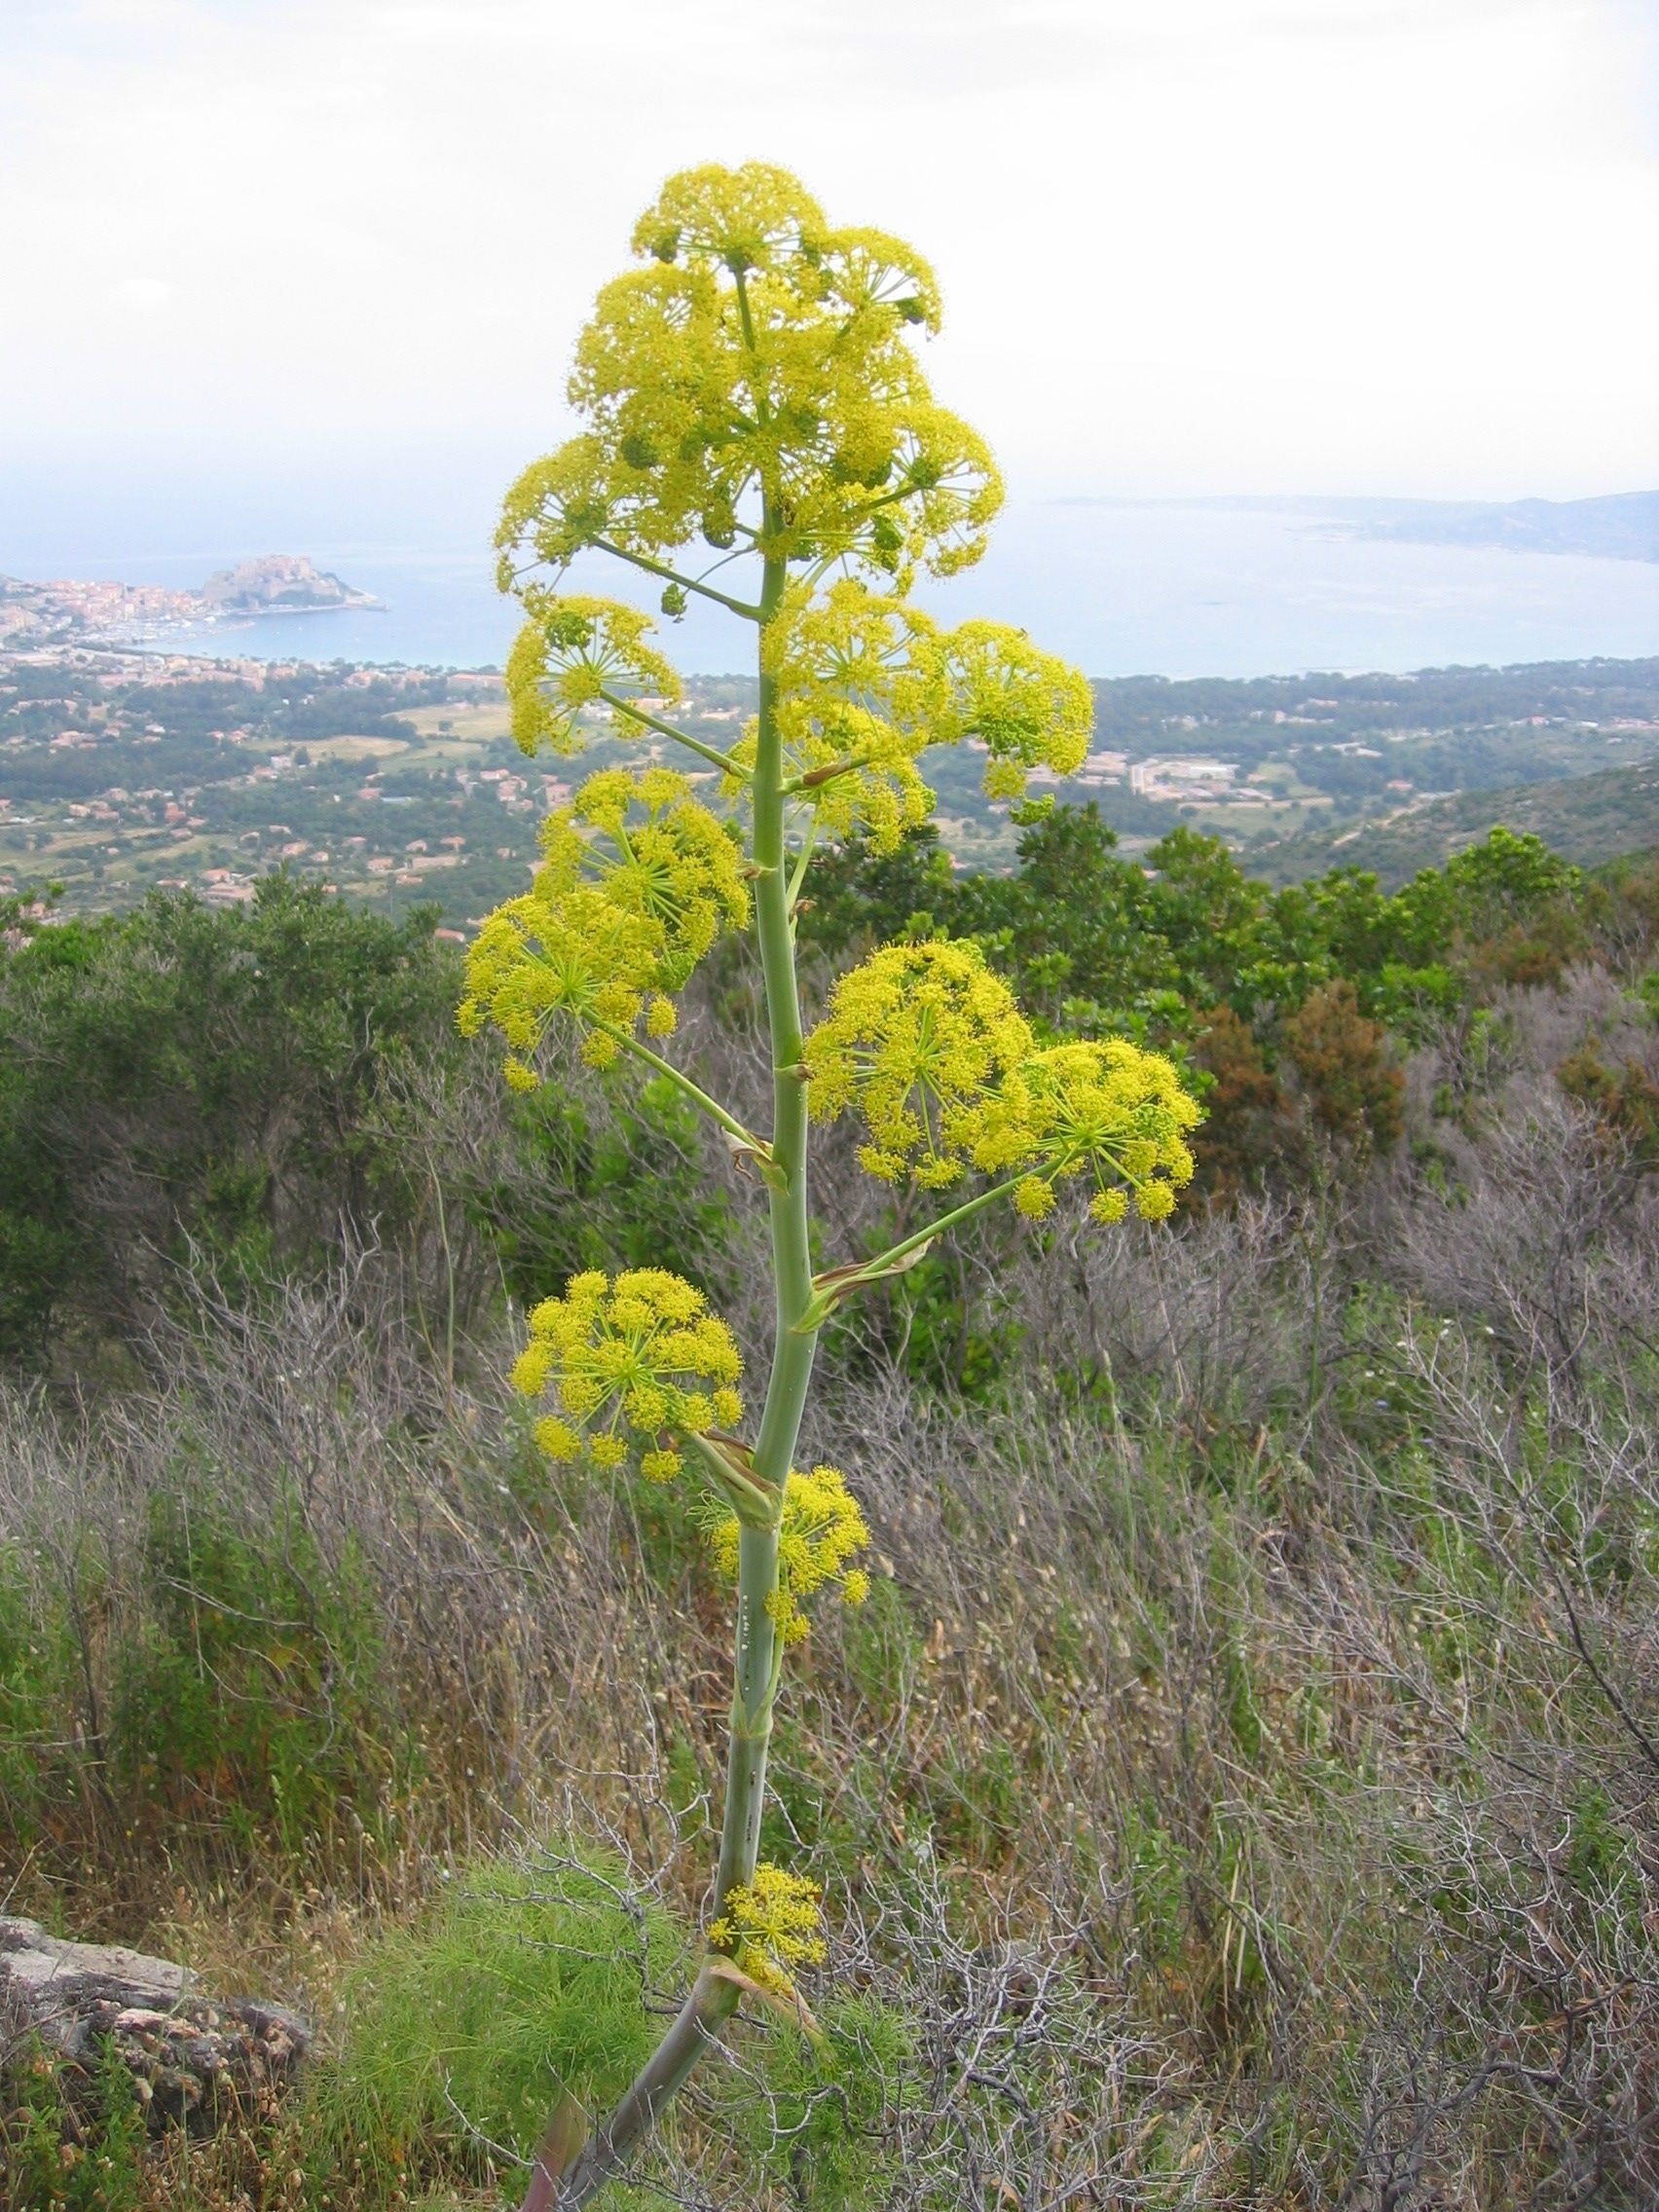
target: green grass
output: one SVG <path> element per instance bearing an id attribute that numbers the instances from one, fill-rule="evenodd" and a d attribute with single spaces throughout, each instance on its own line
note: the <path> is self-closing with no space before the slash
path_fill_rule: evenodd
<path id="1" fill-rule="evenodd" d="M 589 2112 L 614 2101 L 651 2049 L 659 2027 L 650 2004 L 683 1972 L 688 1937 L 662 1908 L 636 1902 L 618 1862 L 543 1857 L 472 1867 L 456 1877 L 439 1902 L 416 1926 L 390 1933 L 364 1959 L 347 1984 L 344 2045 L 337 2062 L 315 2072 L 303 2120 L 314 2194 L 349 2178 L 363 2204 L 386 2202 L 410 2182 L 479 2184 L 534 2151 L 553 2108 L 568 2094 Z"/>

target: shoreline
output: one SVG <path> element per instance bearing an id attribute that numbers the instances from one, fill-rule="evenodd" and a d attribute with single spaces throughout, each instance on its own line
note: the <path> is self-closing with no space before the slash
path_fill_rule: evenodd
<path id="1" fill-rule="evenodd" d="M 116 647 L 142 647 L 193 642 L 204 633 L 233 632 L 272 617 L 298 617 L 330 613 L 390 613 L 388 603 L 377 599 L 346 603 L 328 603 L 314 607 L 276 607 L 256 610 L 240 608 L 221 613 L 206 613 L 179 621 L 87 631 L 55 642 L 87 645 L 101 645 Z"/>

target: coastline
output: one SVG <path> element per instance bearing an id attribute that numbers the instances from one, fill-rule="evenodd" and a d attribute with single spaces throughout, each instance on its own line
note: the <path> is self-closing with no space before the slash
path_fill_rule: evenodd
<path id="1" fill-rule="evenodd" d="M 232 633 L 276 616 L 294 617 L 332 613 L 390 613 L 389 604 L 375 597 L 348 602 L 330 602 L 312 607 L 288 606 L 205 612 L 179 620 L 87 631 L 58 642 L 89 645 L 130 646 L 141 647 L 197 641 L 205 633 Z"/>
<path id="2" fill-rule="evenodd" d="M 376 597 L 366 595 L 348 601 L 330 601 L 303 607 L 290 604 L 276 604 L 255 608 L 241 607 L 209 612 L 199 618 L 203 625 L 240 620 L 255 620 L 283 615 L 300 615 L 326 612 L 389 612 L 388 603 Z"/>

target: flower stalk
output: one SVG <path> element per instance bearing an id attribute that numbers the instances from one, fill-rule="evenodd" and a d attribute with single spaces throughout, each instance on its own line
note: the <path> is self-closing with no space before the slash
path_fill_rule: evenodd
<path id="1" fill-rule="evenodd" d="M 1182 1138 L 1198 1115 L 1169 1063 L 1120 1043 L 1044 1048 L 974 945 L 888 945 L 842 978 L 810 1037 L 803 1022 L 793 932 L 815 848 L 855 835 L 891 852 L 933 806 L 915 762 L 934 744 L 977 741 L 991 796 L 1018 801 L 1031 768 L 1069 774 L 1085 757 L 1092 707 L 1087 682 L 1015 630 L 975 619 L 948 633 L 907 600 L 918 571 L 943 577 L 978 559 L 1002 488 L 983 442 L 931 398 L 912 342 L 939 324 L 938 287 L 912 249 L 877 231 L 836 231 L 787 172 L 755 165 L 672 177 L 634 236 L 644 266 L 608 285 L 578 345 L 569 394 L 585 428 L 513 485 L 498 535 L 500 584 L 522 598 L 527 619 L 506 667 L 514 735 L 525 751 L 579 752 L 594 706 L 718 769 L 736 822 L 718 820 L 679 771 L 604 769 L 546 820 L 534 887 L 488 917 L 469 952 L 461 1027 L 504 1039 L 508 1083 L 533 1089 L 548 1054 L 573 1051 L 595 1069 L 649 1068 L 717 1127 L 768 1207 L 774 1328 L 759 1419 L 745 1441 L 737 1342 L 692 1285 L 661 1269 L 583 1272 L 532 1309 L 514 1382 L 545 1407 L 535 1434 L 552 1458 L 701 1485 L 724 1515 L 708 1530 L 712 1560 L 736 1584 L 725 1787 L 702 1965 L 658 2046 L 613 2110 L 595 2124 L 564 2094 L 531 2170 L 521 2212 L 577 2212 L 640 2145 L 748 1994 L 799 2009 L 791 1972 L 825 1958 L 816 1884 L 759 1858 L 774 1715 L 789 1648 L 809 1632 L 809 1600 L 864 1601 L 868 1528 L 839 1469 L 794 1465 L 822 1325 L 845 1299 L 916 1264 L 938 1236 L 1004 1199 L 1041 1219 L 1062 1179 L 1091 1173 L 1096 1220 L 1165 1215 L 1192 1163 Z M 753 626 L 759 712 L 728 752 L 655 712 L 682 693 L 640 608 L 559 589 L 571 561 L 598 551 L 662 582 L 670 617 L 694 593 Z M 761 971 L 773 1125 L 755 1133 L 668 1055 L 678 995 L 722 931 L 750 930 Z M 860 1164 L 876 1178 L 939 1194 L 977 1176 L 981 1185 L 877 1257 L 813 1274 L 808 1165 L 810 1124 L 849 1112 L 863 1124 Z M 674 562 L 701 540 L 754 578 L 752 599 L 717 589 Z"/>

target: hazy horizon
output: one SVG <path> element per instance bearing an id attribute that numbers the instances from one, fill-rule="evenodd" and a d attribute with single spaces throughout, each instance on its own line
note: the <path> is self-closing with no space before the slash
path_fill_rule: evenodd
<path id="1" fill-rule="evenodd" d="M 450 447 L 351 445 L 312 451 L 308 466 L 256 466 L 253 445 L 229 444 L 220 452 L 141 444 L 124 455 L 107 454 L 66 465 L 47 457 L 0 454 L 0 572 L 40 577 L 56 562 L 92 563 L 71 573 L 116 573 L 122 564 L 250 556 L 271 552 L 314 553 L 316 543 L 370 553 L 488 551 L 501 494 L 529 455 L 498 439 L 488 445 L 459 441 Z M 1414 499 L 1430 506 L 1487 502 L 1451 494 L 1412 495 L 1356 484 L 1320 492 L 1271 484 L 1137 490 L 1043 488 L 1016 481 L 1010 488 L 1008 508 L 1088 506 L 1258 506 L 1288 511 L 1301 503 L 1359 507 L 1369 502 Z M 1659 495 L 1658 460 L 1652 483 L 1604 484 L 1573 499 Z M 1552 495 L 1521 491 L 1514 499 L 1573 503 Z M 134 569 L 123 580 L 152 581 Z"/>
<path id="2" fill-rule="evenodd" d="M 1319 546 L 1287 526 L 1086 513 L 1068 502 L 1311 498 L 1573 499 L 1659 486 L 1659 19 L 1645 0 L 622 0 L 600 12 L 515 0 L 13 0 L 0 21 L 9 308 L 0 329 L 0 573 L 194 583 L 229 559 L 304 552 L 401 603 L 354 650 L 393 635 L 443 659 L 499 652 L 512 616 L 492 598 L 490 537 L 506 484 L 571 427 L 562 391 L 575 335 L 665 172 L 691 162 L 787 158 L 835 221 L 875 223 L 907 237 L 939 266 L 947 322 L 925 355 L 939 396 L 974 421 L 1006 467 L 1011 504 L 984 567 L 939 596 L 944 609 L 1003 613 L 1101 672 L 1216 673 L 1639 652 L 1659 646 L 1659 567 L 1443 547 Z M 694 624 L 668 636 L 695 667 L 723 665 Z"/>
<path id="3" fill-rule="evenodd" d="M 13 0 L 0 26 L 9 313 L 0 331 L 0 480 L 40 475 L 73 502 L 77 472 L 153 483 L 175 524 L 213 535 L 213 479 L 313 474 L 330 464 L 364 514 L 403 512 L 376 473 L 450 473 L 469 454 L 484 509 L 518 466 L 566 433 L 563 382 L 574 334 L 664 172 L 693 161 L 787 158 L 837 221 L 873 222 L 908 237 L 940 267 L 947 325 L 927 355 L 938 391 L 988 436 L 1019 496 L 1321 495 L 1565 498 L 1659 483 L 1659 15 L 1643 0 L 1181 0 L 1156 12 L 1133 0 L 712 0 L 696 10 L 646 0 L 581 12 L 515 0 Z M 40 526 L 11 498 L 0 544 Z"/>
<path id="4" fill-rule="evenodd" d="M 942 620 L 988 612 L 1014 622 L 1094 676 L 1245 677 L 1325 670 L 1400 672 L 1438 666 L 1643 656 L 1659 649 L 1659 563 L 1332 535 L 1313 519 L 1283 508 L 1186 502 L 1012 500 L 980 566 L 945 583 L 925 583 L 918 597 Z M 387 610 L 274 616 L 179 638 L 173 649 L 260 657 L 498 667 L 515 631 L 519 609 L 497 594 L 483 526 L 471 544 L 373 544 L 356 537 L 262 544 L 229 537 L 124 558 L 38 563 L 34 569 L 196 588 L 211 570 L 257 551 L 305 552 L 386 602 Z M 662 646 L 686 674 L 719 675 L 742 665 L 751 641 L 718 611 L 695 606 L 682 624 L 662 623 Z M 655 612 L 655 593 L 595 555 L 572 571 L 572 586 L 628 598 Z"/>

